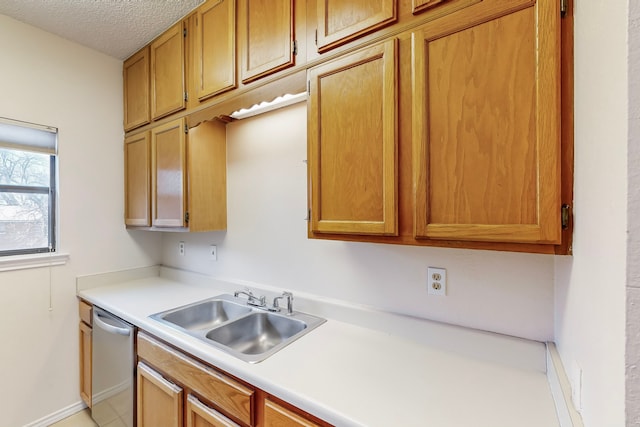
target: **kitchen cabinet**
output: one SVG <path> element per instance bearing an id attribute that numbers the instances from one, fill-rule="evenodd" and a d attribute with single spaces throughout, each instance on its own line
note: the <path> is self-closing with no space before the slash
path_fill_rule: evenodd
<path id="1" fill-rule="evenodd" d="M 562 136 L 562 118 L 571 108 L 571 101 L 561 98 L 561 92 L 571 59 L 561 57 L 562 43 L 571 43 L 571 36 L 562 25 L 559 6 L 554 0 L 514 1 L 483 0 L 439 17 L 423 25 L 397 35 L 395 53 L 397 92 L 385 101 L 380 94 L 382 85 L 366 87 L 368 78 L 382 82 L 380 68 L 357 74 L 368 62 L 367 50 L 385 46 L 389 41 L 342 56 L 309 70 L 310 96 L 308 122 L 310 208 L 309 237 L 373 242 L 548 253 L 570 253 L 571 229 L 562 219 L 571 203 L 571 138 Z M 381 156 L 380 142 L 393 133 L 384 125 L 395 114 L 398 119 L 393 135 L 398 139 L 393 156 Z M 382 176 L 392 177 L 387 194 L 381 188 Z M 387 228 L 381 225 L 397 215 L 397 226 Z M 449 3 L 430 3 L 434 10 Z M 378 53 L 378 64 L 389 54 Z"/>
<path id="2" fill-rule="evenodd" d="M 137 366 L 137 427 L 183 427 L 183 392 L 182 388 L 165 379 L 162 375 L 140 361 Z"/>
<path id="3" fill-rule="evenodd" d="M 124 130 L 128 131 L 140 126 L 150 123 L 150 60 L 149 47 L 147 46 L 126 60 L 123 65 L 124 106 Z"/>
<path id="4" fill-rule="evenodd" d="M 215 121 L 204 122 L 187 132 L 185 119 L 181 118 L 153 128 L 151 132 L 151 164 L 152 226 L 160 228 L 183 228 L 192 231 L 204 231 L 226 229 L 226 129 L 223 123 Z"/>
<path id="5" fill-rule="evenodd" d="M 125 143 L 124 147 L 125 153 L 124 159 L 125 179 L 125 224 L 128 226 L 151 226 L 150 215 L 150 132 L 144 132 L 139 134 L 125 138 Z"/>
<path id="6" fill-rule="evenodd" d="M 397 112 L 396 75 L 397 69 L 396 40 L 392 39 L 383 43 L 360 50 L 309 70 L 310 86 L 310 97 L 308 115 L 308 155 L 311 186 L 310 229 L 315 233 L 339 233 L 393 235 L 397 234 Z"/>
<path id="7" fill-rule="evenodd" d="M 206 400 L 217 409 L 204 408 L 202 402 L 196 403 L 193 398 L 187 402 L 188 412 L 187 419 L 195 420 L 202 418 L 215 425 L 212 420 L 218 415 L 221 420 L 227 418 L 232 419 L 245 426 L 254 425 L 254 398 L 255 391 L 236 380 L 193 359 L 143 333 L 138 333 L 138 356 L 144 363 L 152 366 L 158 370 L 158 374 L 177 384 L 192 394 L 196 394 Z M 214 416 L 210 416 L 210 413 L 219 412 Z M 183 399 L 180 397 L 181 405 Z"/>
<path id="8" fill-rule="evenodd" d="M 351 0 L 347 1 L 341 0 L 317 0 L 317 46 L 319 52 L 324 52 L 336 46 L 353 40 L 364 34 L 377 30 L 390 24 L 397 20 L 397 0 Z"/>
<path id="9" fill-rule="evenodd" d="M 187 399 L 186 415 L 187 421 L 187 427 L 240 427 L 240 426 L 215 410 L 206 405 L 194 396 L 190 394 Z"/>
<path id="10" fill-rule="evenodd" d="M 186 104 L 185 53 L 185 22 L 179 21 L 150 44 L 150 57 L 151 105 L 151 113 L 153 121 L 185 108 Z"/>
<path id="11" fill-rule="evenodd" d="M 556 1 L 538 0 L 535 4 L 515 10 L 490 11 L 464 19 L 450 16 L 442 19 L 439 25 L 427 26 L 413 33 L 413 123 L 415 206 L 415 238 L 434 239 L 559 244 L 561 235 L 560 40 L 560 15 Z"/>
<path id="12" fill-rule="evenodd" d="M 235 26 L 236 18 L 235 0 L 210 0 L 198 8 L 196 21 L 195 48 L 196 75 L 195 76 L 197 97 L 200 101 L 236 87 L 236 30 Z"/>
<path id="13" fill-rule="evenodd" d="M 279 427 L 283 426 L 290 427 L 319 427 L 327 424 L 319 424 L 304 416 L 285 407 L 269 398 L 264 399 L 264 427 Z"/>
<path id="14" fill-rule="evenodd" d="M 295 65 L 294 32 L 294 0 L 239 0 L 239 15 L 238 19 L 241 62 L 241 75 L 243 83 L 247 83 L 291 66 Z"/>
<path id="15" fill-rule="evenodd" d="M 92 381 L 91 383 L 92 374 L 92 306 L 81 300 L 79 302 L 79 315 L 80 319 L 79 326 L 79 377 L 80 395 L 82 400 L 88 407 L 92 407 Z"/>
<path id="16" fill-rule="evenodd" d="M 148 388 L 146 398 L 143 404 L 151 408 L 157 405 L 172 409 L 166 417 L 172 417 L 178 400 L 184 405 L 187 427 L 209 427 L 263 426 L 268 427 L 284 426 L 293 427 L 300 426 L 311 427 L 320 426 L 327 427 L 329 424 L 288 404 L 272 397 L 250 385 L 239 381 L 215 368 L 201 363 L 190 356 L 161 342 L 144 332 L 139 332 L 137 337 L 139 392 L 140 394 L 140 375 L 146 383 L 142 385 Z M 142 411 L 139 394 L 138 412 Z M 152 396 L 158 395 L 157 401 L 152 401 Z M 144 369 L 141 375 L 140 366 Z"/>

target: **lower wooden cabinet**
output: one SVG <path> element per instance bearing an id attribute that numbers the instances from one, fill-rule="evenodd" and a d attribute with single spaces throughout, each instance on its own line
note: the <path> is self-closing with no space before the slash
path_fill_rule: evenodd
<path id="1" fill-rule="evenodd" d="M 264 403 L 264 427 L 320 427 L 326 424 L 319 424 L 279 404 L 267 398 Z"/>
<path id="2" fill-rule="evenodd" d="M 186 413 L 187 427 L 241 427 L 217 411 L 204 404 L 193 395 L 189 395 L 187 399 Z"/>
<path id="3" fill-rule="evenodd" d="M 137 370 L 137 427 L 183 427 L 183 389 L 163 378 L 162 375 L 150 368 L 143 363 L 138 363 Z"/>
<path id="4" fill-rule="evenodd" d="M 91 408 L 92 390 L 92 319 L 92 306 L 83 301 L 79 301 L 79 316 L 81 320 L 79 324 L 79 378 L 80 396 L 84 403 Z"/>
<path id="5" fill-rule="evenodd" d="M 138 404 L 138 427 L 183 427 L 211 427 L 330 427 L 331 425 L 303 411 L 273 397 L 249 384 L 244 383 L 165 344 L 143 332 L 139 332 L 137 337 L 138 367 Z"/>

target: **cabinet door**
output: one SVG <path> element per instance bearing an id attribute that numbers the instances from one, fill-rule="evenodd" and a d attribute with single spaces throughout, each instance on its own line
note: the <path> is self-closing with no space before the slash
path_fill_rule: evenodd
<path id="1" fill-rule="evenodd" d="M 79 327 L 79 350 L 80 372 L 80 395 L 82 400 L 88 407 L 92 407 L 92 383 L 91 379 L 92 371 L 92 328 L 83 322 L 80 322 Z"/>
<path id="2" fill-rule="evenodd" d="M 235 0 L 211 0 L 198 9 L 196 24 L 196 51 L 195 55 L 196 65 L 197 97 L 201 100 L 236 87 L 235 48 Z"/>
<path id="3" fill-rule="evenodd" d="M 184 36 L 184 22 L 179 22 L 151 43 L 151 113 L 154 120 L 185 108 L 185 74 L 184 67 L 185 59 Z"/>
<path id="4" fill-rule="evenodd" d="M 132 56 L 124 62 L 123 69 L 124 103 L 124 129 L 127 131 L 150 122 L 150 106 L 149 89 L 150 85 L 149 76 L 150 72 L 149 63 L 149 48 L 146 47 Z"/>
<path id="5" fill-rule="evenodd" d="M 397 128 L 396 41 L 392 39 L 384 43 L 349 54 L 336 61 L 325 64 L 310 70 L 310 101 L 308 122 L 309 172 L 311 183 L 311 231 L 321 233 L 397 235 Z"/>
<path id="6" fill-rule="evenodd" d="M 264 416 L 264 427 L 320 427 L 320 425 L 310 420 L 305 418 L 298 414 L 268 399 L 265 399 Z"/>
<path id="7" fill-rule="evenodd" d="M 151 226 L 150 215 L 150 139 L 148 131 L 140 134 L 129 137 L 125 139 L 125 157 L 124 161 L 125 171 L 125 224 L 132 226 Z"/>
<path id="8" fill-rule="evenodd" d="M 226 182 L 226 127 L 224 123 L 215 120 L 203 122 L 189 131 L 187 142 L 188 195 L 187 196 L 189 208 L 189 231 L 205 231 L 226 229 L 227 223 Z"/>
<path id="9" fill-rule="evenodd" d="M 160 374 L 141 362 L 137 365 L 137 427 L 181 427 L 183 423 L 183 390 L 179 387 L 163 378 Z"/>
<path id="10" fill-rule="evenodd" d="M 294 36 L 294 15 L 293 0 L 241 0 L 240 5 L 239 27 L 242 61 L 242 82 L 246 83 L 296 64 L 295 63 L 293 48 Z"/>
<path id="11" fill-rule="evenodd" d="M 366 33 L 376 30 L 396 21 L 397 17 L 396 6 L 396 0 L 317 0 L 317 39 L 318 51 L 322 52 L 354 39 Z"/>
<path id="12" fill-rule="evenodd" d="M 189 395 L 187 399 L 186 415 L 187 423 L 187 427 L 239 427 L 239 425 L 230 420 L 226 417 L 213 409 L 205 405 L 192 395 Z"/>
<path id="13" fill-rule="evenodd" d="M 152 225 L 158 227 L 182 227 L 186 225 L 185 219 L 186 205 L 186 176 L 185 153 L 186 136 L 184 119 L 178 119 L 152 129 L 151 133 L 152 157 Z"/>
<path id="14" fill-rule="evenodd" d="M 414 86 L 413 117 L 413 144 L 415 205 L 415 236 L 419 238 L 534 243 L 560 243 L 561 231 L 560 164 L 560 15 L 556 0 L 539 0 L 533 5 L 523 4 L 518 11 L 506 10 L 496 17 L 496 10 L 477 8 L 476 13 L 464 8 L 454 20 L 449 15 L 413 35 L 413 64 Z"/>

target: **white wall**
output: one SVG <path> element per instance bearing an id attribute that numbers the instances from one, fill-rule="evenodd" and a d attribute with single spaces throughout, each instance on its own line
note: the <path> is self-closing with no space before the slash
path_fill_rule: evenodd
<path id="1" fill-rule="evenodd" d="M 287 108 L 227 125 L 228 173 L 228 228 L 226 232 L 194 234 L 165 233 L 163 237 L 163 264 L 200 272 L 223 278 L 247 281 L 339 299 L 431 319 L 538 340 L 552 340 L 553 334 L 553 256 L 331 241 L 309 240 L 306 236 L 306 164 L 306 104 L 298 104 Z M 426 270 L 428 266 L 446 267 L 448 275 L 448 296 L 444 298 L 426 295 Z M 208 246 L 213 243 L 218 245 L 218 262 L 207 260 Z M 186 256 L 179 256 L 177 248 L 179 240 L 186 241 Z"/>
<path id="2" fill-rule="evenodd" d="M 627 1 L 589 0 L 575 3 L 575 201 L 574 257 L 557 257 L 555 268 L 556 295 L 555 306 L 555 332 L 556 342 L 574 389 L 580 389 L 579 370 L 582 370 L 582 414 L 586 427 L 625 426 L 625 309 L 627 205 L 627 27 Z"/>
<path id="3" fill-rule="evenodd" d="M 70 253 L 70 262 L 65 266 L 0 273 L 0 336 L 3 342 L 0 357 L 0 403 L 0 426 L 21 426 L 78 402 L 78 323 L 75 276 L 159 263 L 159 234 L 139 232 L 130 234 L 123 228 L 122 91 L 121 62 L 117 60 L 0 15 L 0 116 L 59 127 L 60 251 Z M 50 288 L 53 310 L 49 312 Z"/>
<path id="4" fill-rule="evenodd" d="M 640 110 L 640 61 L 640 3 L 636 1 L 629 1 L 629 119 L 628 154 L 628 221 L 627 286 L 627 321 L 626 370 L 627 377 L 626 390 L 626 411 L 627 425 L 640 425 L 640 271 L 640 168 Z"/>

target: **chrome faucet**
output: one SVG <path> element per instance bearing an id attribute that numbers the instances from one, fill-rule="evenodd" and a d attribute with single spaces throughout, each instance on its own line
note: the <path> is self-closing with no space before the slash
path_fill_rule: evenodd
<path id="1" fill-rule="evenodd" d="M 282 299 L 286 299 L 287 303 L 287 314 L 289 315 L 293 314 L 293 294 L 289 292 L 282 292 L 284 293 L 280 296 L 274 298 L 272 306 L 273 306 L 273 310 L 278 312 L 282 309 L 279 306 L 279 300 Z"/>
<path id="2" fill-rule="evenodd" d="M 248 289 L 247 289 L 243 291 L 235 291 L 234 293 L 234 297 L 239 297 L 239 295 L 244 295 L 248 297 L 247 304 L 252 306 L 261 307 L 265 307 L 266 305 L 266 297 L 264 296 L 257 297 L 253 295 L 253 293 Z"/>

